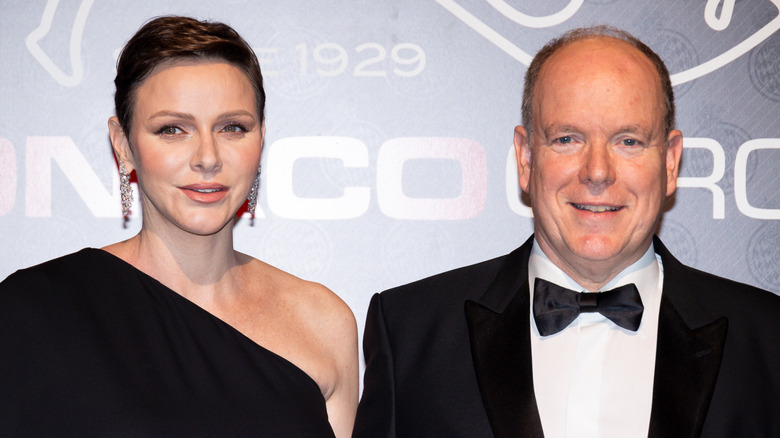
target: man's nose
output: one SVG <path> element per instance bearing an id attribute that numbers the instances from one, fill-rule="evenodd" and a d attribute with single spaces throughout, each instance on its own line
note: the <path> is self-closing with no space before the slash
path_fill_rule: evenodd
<path id="1" fill-rule="evenodd" d="M 606 142 L 598 142 L 589 144 L 584 152 L 584 162 L 581 171 L 580 178 L 582 182 L 590 186 L 592 191 L 601 191 L 615 181 L 615 170 L 612 162 L 613 158 L 608 145 Z"/>

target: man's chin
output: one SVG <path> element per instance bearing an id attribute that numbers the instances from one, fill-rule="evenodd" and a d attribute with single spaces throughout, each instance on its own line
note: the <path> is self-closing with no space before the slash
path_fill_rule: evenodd
<path id="1" fill-rule="evenodd" d="M 608 236 L 586 236 L 568 244 L 567 246 L 570 250 L 571 256 L 577 259 L 581 262 L 600 263 L 607 263 L 628 256 L 625 252 L 626 247 L 625 242 L 618 242 Z"/>
<path id="2" fill-rule="evenodd" d="M 601 235 L 590 235 L 580 237 L 569 241 L 567 245 L 571 255 L 582 263 L 605 264 L 617 266 L 622 265 L 626 265 L 632 263 L 645 252 L 652 238 L 651 234 L 647 239 L 647 243 L 640 243 L 624 239 L 615 239 L 615 236 Z"/>

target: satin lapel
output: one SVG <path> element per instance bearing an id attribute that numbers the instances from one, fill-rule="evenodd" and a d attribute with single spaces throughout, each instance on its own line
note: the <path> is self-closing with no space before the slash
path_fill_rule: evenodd
<path id="1" fill-rule="evenodd" d="M 529 290 L 527 279 L 527 261 L 530 247 L 528 243 L 508 256 L 504 266 L 491 286 L 479 302 L 467 301 L 465 306 L 473 361 L 481 396 L 495 437 L 544 437 L 534 394 L 532 364 L 530 351 Z"/>
<path id="2" fill-rule="evenodd" d="M 682 437 L 700 437 L 713 393 L 721 362 L 728 326 L 728 320 L 722 316 L 692 331 L 677 309 L 695 309 L 695 306 L 686 302 L 686 287 L 696 287 L 692 285 L 685 285 L 679 273 L 683 266 L 670 255 L 659 239 L 655 243 L 656 250 L 662 257 L 665 271 L 664 288 L 660 309 L 653 396 L 649 433 L 649 438 Z"/>

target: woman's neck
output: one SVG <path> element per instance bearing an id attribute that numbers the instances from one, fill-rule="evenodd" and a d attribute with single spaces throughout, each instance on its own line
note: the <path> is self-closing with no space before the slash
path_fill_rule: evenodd
<path id="1" fill-rule="evenodd" d="M 235 267 L 244 262 L 240 254 L 234 251 L 233 246 L 232 228 L 228 225 L 214 234 L 206 236 L 196 235 L 174 227 L 167 227 L 163 229 L 150 229 L 145 227 L 134 237 L 126 241 L 106 248 L 138 269 L 156 279 L 166 286 L 188 298 L 207 293 L 215 293 L 221 290 L 229 290 L 234 281 Z"/>

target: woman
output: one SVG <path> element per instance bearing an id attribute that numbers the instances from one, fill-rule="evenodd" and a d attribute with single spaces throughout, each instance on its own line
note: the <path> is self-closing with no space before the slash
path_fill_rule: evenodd
<path id="1" fill-rule="evenodd" d="M 3 436 L 332 436 L 345 437 L 351 434 L 358 394 L 356 321 L 348 307 L 326 287 L 301 280 L 233 249 L 232 229 L 236 213 L 249 196 L 251 209 L 255 204 L 264 131 L 262 77 L 255 54 L 230 26 L 182 17 L 161 17 L 148 22 L 127 43 L 118 61 L 115 100 L 117 116 L 109 118 L 109 134 L 120 168 L 125 214 L 130 204 L 129 173 L 136 172 L 143 215 L 142 230 L 131 239 L 100 249 L 87 249 L 13 274 L 0 285 L 0 428 Z"/>

